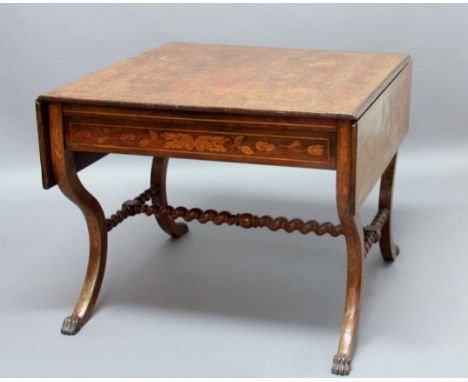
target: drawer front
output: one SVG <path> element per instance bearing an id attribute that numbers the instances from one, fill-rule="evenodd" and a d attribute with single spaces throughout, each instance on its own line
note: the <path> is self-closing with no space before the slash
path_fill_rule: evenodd
<path id="1" fill-rule="evenodd" d="M 334 127 L 325 125 L 314 125 L 296 122 L 272 121 L 229 118 L 215 118 L 206 115 L 180 114 L 174 115 L 163 113 L 142 114 L 136 111 L 97 110 L 81 110 L 75 107 L 64 107 L 67 149 L 74 151 L 109 152 L 200 159 L 255 163 L 262 163 L 306 167 L 335 168 L 335 134 Z"/>

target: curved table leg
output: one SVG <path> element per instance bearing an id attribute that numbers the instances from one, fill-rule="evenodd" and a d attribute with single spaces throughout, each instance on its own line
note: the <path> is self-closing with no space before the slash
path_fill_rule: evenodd
<path id="1" fill-rule="evenodd" d="M 393 261 L 398 255 L 400 250 L 398 245 L 393 242 L 392 233 L 391 217 L 392 211 L 392 199 L 396 164 L 397 158 L 397 153 L 395 155 L 383 174 L 381 178 L 380 186 L 379 205 L 379 210 L 386 208 L 390 211 L 386 223 L 383 227 L 381 237 L 379 243 L 382 255 L 385 261 Z"/>
<path id="2" fill-rule="evenodd" d="M 351 363 L 355 347 L 358 329 L 361 303 L 364 254 L 364 232 L 355 205 L 355 155 L 356 129 L 345 122 L 337 124 L 337 161 L 336 178 L 337 210 L 345 235 L 347 251 L 347 282 L 344 312 L 340 338 L 337 352 L 333 359 L 332 373 L 339 375 L 349 375 L 351 368 Z"/>
<path id="3" fill-rule="evenodd" d="M 152 203 L 159 205 L 167 205 L 166 182 L 166 178 L 168 162 L 169 158 L 154 157 L 153 159 L 150 179 L 151 187 L 155 188 L 158 192 L 152 195 Z M 177 223 L 168 216 L 156 217 L 158 223 L 163 230 L 174 238 L 178 238 L 188 232 L 188 226 L 184 223 Z"/>
<path id="4" fill-rule="evenodd" d="M 99 293 L 105 269 L 107 246 L 107 231 L 104 213 L 99 203 L 83 186 L 78 178 L 72 153 L 65 149 L 62 119 L 62 110 L 60 104 L 49 104 L 50 133 L 52 152 L 52 160 L 54 173 L 61 191 L 73 202 L 79 207 L 84 215 L 88 229 L 90 245 L 89 262 L 83 287 L 73 313 L 64 320 L 61 331 L 63 334 L 72 335 L 77 333 L 90 317 Z"/>
<path id="5" fill-rule="evenodd" d="M 364 253 L 363 242 L 363 228 L 357 216 L 350 216 L 347 220 L 342 222 L 345 231 L 347 251 L 347 282 L 344 313 L 339 343 L 337 352 L 333 359 L 332 373 L 339 375 L 349 375 L 351 368 L 351 363 L 355 347 L 359 321 L 361 302 Z"/>

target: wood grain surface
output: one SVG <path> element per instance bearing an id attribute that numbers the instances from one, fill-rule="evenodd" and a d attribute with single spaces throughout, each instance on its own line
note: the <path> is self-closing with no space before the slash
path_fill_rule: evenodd
<path id="1" fill-rule="evenodd" d="M 319 117 L 358 119 L 408 61 L 410 56 L 403 54 L 369 53 L 262 47 L 216 45 L 185 43 L 168 43 L 42 95 L 40 100 L 122 106 L 131 106 L 182 110 L 227 111 L 245 113 L 303 114 Z"/>
<path id="2" fill-rule="evenodd" d="M 400 144 L 408 131 L 411 78 L 411 64 L 409 64 L 391 84 L 382 95 L 357 122 L 357 144 L 356 167 L 356 207 L 361 206 L 398 150 Z"/>

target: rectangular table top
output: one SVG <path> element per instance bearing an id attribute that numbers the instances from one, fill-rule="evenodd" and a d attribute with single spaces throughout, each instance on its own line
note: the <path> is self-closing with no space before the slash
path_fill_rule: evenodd
<path id="1" fill-rule="evenodd" d="M 215 45 L 173 42 L 166 44 L 46 93 L 39 97 L 39 101 L 52 101 L 111 106 L 141 107 L 155 109 L 277 115 L 303 115 L 308 117 L 358 119 L 406 65 L 410 58 L 405 54 L 370 53 L 280 48 Z"/>

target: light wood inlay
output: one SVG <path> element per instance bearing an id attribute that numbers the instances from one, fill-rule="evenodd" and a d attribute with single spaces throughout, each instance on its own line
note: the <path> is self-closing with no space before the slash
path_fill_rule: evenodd
<path id="1" fill-rule="evenodd" d="M 196 159 L 240 160 L 254 163 L 264 160 L 271 160 L 305 166 L 332 167 L 335 159 L 331 157 L 330 143 L 334 134 L 322 135 L 317 137 L 305 136 L 262 134 L 254 133 L 250 131 L 234 132 L 179 128 L 160 128 L 129 125 L 112 125 L 77 122 L 69 122 L 67 129 L 67 149 L 81 151 L 125 152 L 156 156 L 163 155 L 190 157 Z"/>

